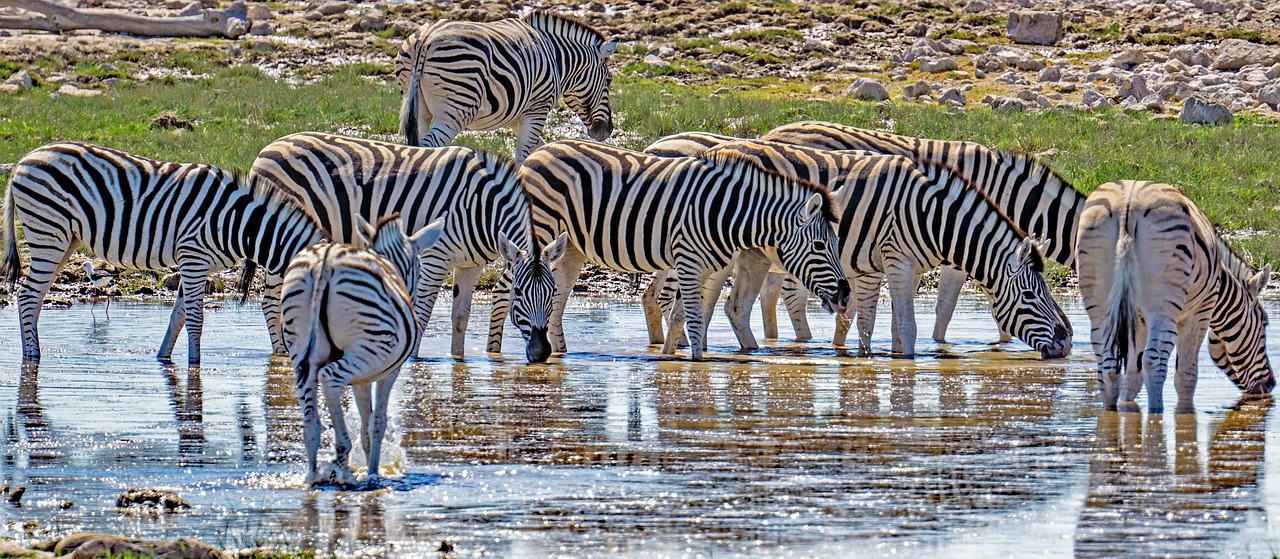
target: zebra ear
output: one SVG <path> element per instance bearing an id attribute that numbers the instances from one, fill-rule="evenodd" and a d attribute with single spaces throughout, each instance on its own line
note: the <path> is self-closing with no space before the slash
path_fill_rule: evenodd
<path id="1" fill-rule="evenodd" d="M 543 251 L 542 257 L 545 263 L 549 265 L 559 259 L 565 252 L 568 242 L 568 237 L 567 232 L 561 234 L 558 238 L 546 247 Z"/>
<path id="2" fill-rule="evenodd" d="M 1016 272 L 1021 268 L 1029 263 L 1035 250 L 1035 242 L 1030 236 L 1024 237 L 1010 260 L 1009 265 L 1012 271 Z"/>
<path id="3" fill-rule="evenodd" d="M 376 234 L 376 228 L 361 216 L 357 215 L 355 218 L 355 238 L 352 239 L 352 244 L 363 248 L 370 246 Z"/>
<path id="4" fill-rule="evenodd" d="M 509 240 L 505 234 L 500 233 L 499 240 L 499 247 L 501 255 L 507 262 L 510 265 L 523 260 L 526 256 L 525 252 L 517 245 Z"/>
<path id="5" fill-rule="evenodd" d="M 439 239 L 443 232 L 445 218 L 441 217 L 433 221 L 410 237 L 410 243 L 416 251 L 421 252 L 431 247 Z"/>
<path id="6" fill-rule="evenodd" d="M 614 54 L 618 45 L 617 41 L 610 41 L 603 44 L 599 50 L 601 59 L 607 58 Z"/>
<path id="7" fill-rule="evenodd" d="M 821 216 L 824 202 L 824 196 L 820 193 L 815 193 L 806 201 L 801 215 L 802 221 L 809 222 Z"/>
<path id="8" fill-rule="evenodd" d="M 1266 265 L 1262 270 L 1248 279 L 1248 285 L 1250 290 L 1256 295 L 1260 294 L 1269 282 L 1270 276 L 1272 271 L 1270 265 Z"/>

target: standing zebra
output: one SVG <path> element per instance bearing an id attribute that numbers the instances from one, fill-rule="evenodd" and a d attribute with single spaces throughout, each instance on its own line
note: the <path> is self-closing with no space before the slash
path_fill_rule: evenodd
<path id="1" fill-rule="evenodd" d="M 291 194 L 339 242 L 354 242 L 357 216 L 374 223 L 392 214 L 402 214 L 409 229 L 421 228 L 436 217 L 448 216 L 442 238 L 423 256 L 421 280 L 415 284 L 419 327 L 425 327 L 444 279 L 452 270 L 454 277 L 452 355 L 462 358 L 473 292 L 484 265 L 503 256 L 508 265 L 498 289 L 515 289 L 511 318 L 526 342 L 526 357 L 532 361 L 543 361 L 552 353 L 545 334 L 555 288 L 549 265 L 565 246 L 562 241 L 537 251 L 531 238 L 528 201 L 509 159 L 462 147 L 420 148 L 319 133 L 306 132 L 286 136 L 263 148 L 250 170 L 254 180 Z M 277 344 L 278 326 L 279 276 L 269 277 L 263 308 Z M 490 351 L 500 351 L 500 335 L 496 346 L 490 343 Z M 285 349 L 276 344 L 277 353 Z"/>
<path id="2" fill-rule="evenodd" d="M 832 225 L 838 211 L 825 187 L 793 180 L 758 166 L 754 160 L 727 153 L 715 158 L 660 158 L 592 142 L 559 141 L 539 149 L 527 159 L 519 174 L 530 199 L 535 234 L 545 240 L 567 231 L 570 244 L 555 269 L 557 287 L 554 310 L 549 325 L 553 345 L 562 352 L 565 348 L 562 326 L 563 307 L 587 257 L 615 270 L 638 273 L 675 269 L 682 297 L 693 359 L 701 359 L 704 335 L 702 285 L 707 272 L 725 267 L 734 253 L 745 249 L 775 247 L 784 266 L 817 293 L 828 311 L 844 312 L 850 289 L 837 259 L 837 242 Z"/>
<path id="3" fill-rule="evenodd" d="M 1201 211 L 1173 186 L 1152 182 L 1120 181 L 1103 184 L 1089 197 L 1081 216 L 1076 247 L 1081 292 L 1092 323 L 1091 338 L 1098 363 L 1099 381 L 1106 409 L 1117 409 L 1117 402 L 1132 402 L 1145 379 L 1149 413 L 1163 412 L 1163 390 L 1170 356 L 1177 347 L 1175 386 L 1179 398 L 1178 413 L 1194 412 L 1193 397 L 1198 374 L 1196 357 L 1207 330 L 1213 331 L 1209 353 L 1237 386 L 1251 394 L 1269 393 L 1276 383 L 1266 352 L 1265 329 L 1268 319 L 1257 297 L 1270 278 L 1270 267 L 1249 276 L 1241 272 L 1248 266 L 1230 250 Z"/>
<path id="4" fill-rule="evenodd" d="M 410 146 L 445 147 L 463 130 L 493 130 L 510 127 L 517 131 L 515 158 L 517 166 L 542 142 L 541 134 L 549 113 L 561 100 L 584 121 L 592 138 L 602 141 L 610 136 L 613 128 L 609 97 L 610 74 L 605 63 L 616 48 L 616 42 L 606 42 L 602 34 L 578 20 L 536 10 L 521 19 L 507 19 L 492 23 L 437 21 L 425 25 L 404 42 L 396 59 L 396 73 L 403 99 L 400 118 L 402 132 Z"/>
<path id="5" fill-rule="evenodd" d="M 917 162 L 936 163 L 953 169 L 982 191 L 1025 232 L 1041 240 L 1044 256 L 1061 264 L 1074 268 L 1076 225 L 1086 197 L 1051 169 L 1026 154 L 994 150 L 974 142 L 930 140 L 892 134 L 821 121 L 804 121 L 778 127 L 765 134 L 761 139 L 828 150 L 865 150 L 884 154 L 905 156 Z M 944 267 L 939 278 L 934 339 L 940 342 L 945 341 L 946 330 L 966 277 L 951 267 Z M 792 312 L 792 320 L 808 328 L 804 315 Z M 932 179 L 933 166 L 922 166 L 921 170 Z M 1002 332 L 1002 339 L 1007 339 L 1007 332 Z"/>
<path id="6" fill-rule="evenodd" d="M 303 248 L 328 236 L 287 196 L 257 184 L 245 185 L 233 174 L 208 165 L 163 162 L 81 142 L 59 142 L 35 149 L 16 164 L 5 200 L 5 236 L 8 242 L 0 269 L 0 279 L 16 280 L 20 273 L 14 217 L 22 218 L 32 263 L 17 295 L 22 332 L 24 361 L 39 362 L 38 320 L 43 299 L 57 274 L 75 249 L 84 244 L 98 257 L 118 267 L 157 271 L 177 265 L 182 279 L 166 339 L 161 345 L 158 358 L 168 361 L 176 337 L 184 322 L 188 330 L 188 364 L 198 366 L 206 277 L 243 260 L 254 261 L 273 273 L 282 274 L 291 258 Z"/>
<path id="7" fill-rule="evenodd" d="M 804 148 L 754 139 L 722 144 L 705 152 L 706 158 L 730 151 L 759 161 L 760 165 L 831 187 L 837 203 L 843 208 L 839 228 L 841 259 L 853 284 L 856 310 L 860 316 L 873 316 L 882 275 L 889 279 L 895 327 L 893 352 L 909 356 L 914 354 L 915 335 L 914 300 L 922 272 L 946 262 L 965 271 L 994 293 L 994 313 L 999 326 L 1014 333 L 1049 359 L 1069 354 L 1071 329 L 1064 314 L 1053 300 L 1041 274 L 1044 265 L 1034 243 L 979 190 L 954 171 L 940 166 L 929 179 L 918 170 L 918 164 L 900 156 L 873 156 Z M 748 328 L 747 316 L 758 285 L 747 286 L 749 290 L 741 297 L 736 284 L 727 309 L 735 330 Z M 862 337 L 861 350 L 869 352 L 869 337 Z M 757 271 L 745 276 L 760 277 Z"/>
<path id="8" fill-rule="evenodd" d="M 400 368 L 415 349 L 422 333 L 415 315 L 412 286 L 417 282 L 420 252 L 429 248 L 442 235 L 443 217 L 408 238 L 405 234 L 402 220 L 394 213 L 364 232 L 370 241 L 367 249 L 344 243 L 323 243 L 306 248 L 294 258 L 286 271 L 283 286 L 283 335 L 294 365 L 308 461 L 308 479 L 310 483 L 356 484 L 347 461 L 351 446 L 342 405 L 342 391 L 351 384 L 361 419 L 361 439 L 368 465 L 367 483 L 375 481 L 379 474 L 381 444 L 386 426 L 390 393 Z M 323 390 L 334 431 L 335 456 L 332 470 L 322 473 L 316 465 L 322 426 L 317 410 L 317 392 Z"/>

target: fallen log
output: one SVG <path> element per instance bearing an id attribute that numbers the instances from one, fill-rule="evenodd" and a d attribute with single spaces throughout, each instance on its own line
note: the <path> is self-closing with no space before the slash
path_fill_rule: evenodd
<path id="1" fill-rule="evenodd" d="M 46 0 L 0 0 L 0 5 L 34 12 L 31 16 L 0 17 L 0 28 L 51 31 L 64 31 L 90 29 L 144 36 L 201 37 L 220 36 L 235 38 L 248 32 L 247 9 L 243 2 L 236 2 L 226 9 L 200 9 L 194 5 L 179 16 L 151 16 L 132 14 L 122 10 L 100 9 L 78 9 Z"/>

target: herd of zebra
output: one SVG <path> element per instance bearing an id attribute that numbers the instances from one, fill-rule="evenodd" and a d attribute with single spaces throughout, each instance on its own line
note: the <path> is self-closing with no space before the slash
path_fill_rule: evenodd
<path id="1" fill-rule="evenodd" d="M 83 142 L 59 142 L 36 149 L 16 164 L 4 202 L 0 279 L 21 282 L 17 293 L 24 361 L 41 359 L 37 325 L 44 296 L 70 255 L 81 246 L 118 267 L 155 270 L 177 267 L 182 282 L 158 357 L 169 360 L 181 328 L 186 327 L 189 365 L 198 366 L 206 278 L 243 261 L 248 278 L 260 266 L 267 276 L 263 305 L 274 353 L 289 355 L 295 366 L 312 482 L 353 483 L 340 394 L 352 384 L 362 420 L 361 438 L 375 478 L 390 389 L 400 366 L 415 352 L 442 285 L 453 274 L 452 355 L 462 357 L 473 292 L 485 264 L 505 262 L 491 313 L 487 350 L 499 353 L 507 314 L 525 342 L 526 360 L 537 363 L 567 349 L 562 320 L 566 301 L 586 260 L 626 273 L 653 273 L 644 301 L 651 342 L 673 354 L 684 337 L 694 360 L 706 351 L 706 323 L 731 270 L 736 272 L 725 312 L 743 349 L 759 346 L 746 320 L 757 297 L 762 304 L 766 338 L 777 338 L 776 304 L 782 298 L 801 340 L 811 337 L 804 310 L 811 293 L 837 318 L 837 346 L 856 319 L 860 352 L 868 353 L 881 284 L 887 281 L 891 297 L 894 355 L 913 356 L 917 337 L 913 301 L 923 272 L 941 266 L 934 338 L 941 341 L 966 277 L 986 290 L 1003 339 L 1017 336 L 1049 359 L 1070 353 L 1072 329 L 1042 277 L 1046 258 L 1078 270 L 1106 407 L 1131 406 L 1145 379 L 1150 412 L 1160 412 L 1167 362 L 1176 345 L 1179 410 L 1189 410 L 1196 379 L 1196 352 L 1208 331 L 1212 359 L 1247 393 L 1269 393 L 1275 382 L 1265 349 L 1266 316 L 1257 300 L 1271 270 L 1255 270 L 1228 247 L 1198 209 L 1173 187 L 1151 183 L 1109 182 L 1087 197 L 1037 159 L 972 143 L 912 138 L 826 122 L 796 122 L 750 140 L 699 132 L 668 135 L 639 153 L 592 141 L 568 140 L 541 145 L 547 114 L 563 100 L 601 141 L 613 132 L 607 60 L 616 45 L 573 18 L 537 12 L 492 24 L 445 22 L 429 23 L 407 40 L 396 60 L 405 145 L 312 132 L 293 133 L 264 147 L 245 177 L 209 165 L 162 162 Z M 462 130 L 516 129 L 515 160 L 449 144 Z M 316 393 L 323 392 L 335 429 L 335 463 L 324 470 L 315 462 L 321 435 Z M 22 275 L 15 225 L 24 224 L 31 265 Z"/>

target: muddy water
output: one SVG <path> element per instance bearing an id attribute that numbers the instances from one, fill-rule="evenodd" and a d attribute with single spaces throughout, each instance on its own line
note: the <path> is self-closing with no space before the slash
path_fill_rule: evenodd
<path id="1" fill-rule="evenodd" d="M 962 300 L 947 347 L 922 339 L 916 361 L 853 357 L 819 344 L 780 344 L 739 356 L 723 318 L 713 324 L 709 362 L 666 361 L 644 348 L 643 317 L 633 300 L 574 299 L 566 321 L 574 353 L 543 367 L 487 358 L 476 327 L 464 362 L 443 358 L 448 342 L 440 314 L 432 324 L 425 359 L 407 365 L 397 385 L 389 463 L 397 473 L 383 489 L 370 492 L 311 491 L 303 486 L 300 432 L 289 366 L 270 360 L 262 317 L 253 305 L 212 310 L 206 324 L 204 368 L 164 368 L 151 358 L 170 310 L 161 304 L 113 304 L 110 320 L 86 305 L 43 313 L 45 360 L 38 371 L 20 368 L 16 310 L 0 308 L 0 406 L 4 440 L 0 463 L 4 482 L 29 488 L 22 508 L 0 504 L 0 534 L 26 539 L 84 529 L 153 537 L 194 536 L 227 548 L 277 543 L 346 555 L 432 557 L 443 539 L 456 546 L 455 556 L 832 557 L 1160 556 L 1195 557 L 1271 557 L 1280 537 L 1267 519 L 1280 503 L 1276 416 L 1268 404 L 1239 404 L 1239 394 L 1203 353 L 1195 415 L 1099 414 L 1085 319 L 1078 301 L 1063 301 L 1077 332 L 1074 356 L 1046 363 L 1020 343 L 992 347 L 994 325 L 977 297 Z M 192 512 L 162 517 L 122 514 L 113 507 L 116 495 L 131 486 L 172 488 L 193 503 Z M 830 339 L 832 320 L 816 309 L 811 317 L 817 339 Z M 920 299 L 920 331 L 931 332 L 931 299 Z M 882 313 L 875 346 L 889 349 L 887 313 Z M 509 337 L 513 357 L 521 346 Z"/>

